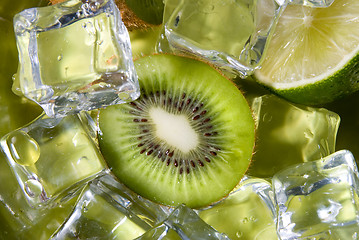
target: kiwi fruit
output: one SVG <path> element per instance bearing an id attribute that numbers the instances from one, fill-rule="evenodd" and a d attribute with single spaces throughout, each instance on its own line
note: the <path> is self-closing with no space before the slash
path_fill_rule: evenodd
<path id="1" fill-rule="evenodd" d="M 126 3 L 129 8 L 134 12 L 137 17 L 150 24 L 156 25 L 160 25 L 161 24 L 163 19 L 164 5 L 163 0 L 125 0 Z"/>
<path id="2" fill-rule="evenodd" d="M 107 163 L 116 177 L 134 191 L 146 198 L 164 205 L 176 206 L 183 203 L 192 208 L 198 208 L 206 206 L 223 198 L 235 187 L 243 176 L 249 165 L 254 147 L 254 122 L 251 111 L 246 100 L 238 88 L 230 81 L 209 65 L 201 61 L 186 57 L 164 54 L 156 54 L 137 59 L 135 65 L 139 80 L 141 92 L 140 98 L 130 103 L 111 106 L 100 110 L 98 119 L 99 123 L 99 138 L 100 148 Z"/>

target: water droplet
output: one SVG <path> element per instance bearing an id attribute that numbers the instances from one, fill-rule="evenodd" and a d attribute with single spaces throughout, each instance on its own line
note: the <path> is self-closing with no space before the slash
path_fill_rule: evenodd
<path id="1" fill-rule="evenodd" d="M 99 9 L 100 5 L 100 3 L 98 2 L 91 2 L 89 5 L 90 10 L 94 12 L 95 12 Z"/>
<path id="2" fill-rule="evenodd" d="M 200 11 L 204 13 L 209 13 L 213 12 L 213 11 L 215 7 L 213 3 L 215 1 L 201 0 L 199 1 L 197 1 L 198 6 L 197 6 Z"/>
<path id="3" fill-rule="evenodd" d="M 68 75 L 68 71 L 69 67 L 65 67 L 65 76 L 67 79 Z"/>
<path id="4" fill-rule="evenodd" d="M 82 210 L 85 214 L 88 210 L 89 201 L 84 201 L 84 203 L 82 205 Z"/>
<path id="5" fill-rule="evenodd" d="M 313 139 L 314 135 L 314 134 L 310 129 L 306 129 L 304 132 L 304 137 L 308 139 Z"/>
<path id="6" fill-rule="evenodd" d="M 120 99 L 125 101 L 129 99 L 130 97 L 130 95 L 126 92 L 120 92 L 118 95 Z"/>
<path id="7" fill-rule="evenodd" d="M 37 142 L 26 133 L 26 132 L 20 130 L 11 133 L 7 136 L 6 140 L 7 144 L 9 147 L 11 156 L 13 160 L 17 163 L 21 165 L 28 166 L 32 165 L 36 163 L 40 156 L 40 148 Z"/>
<path id="8" fill-rule="evenodd" d="M 249 222 L 249 220 L 246 216 L 243 220 L 242 218 L 242 223 L 245 224 Z"/>
<path id="9" fill-rule="evenodd" d="M 215 8 L 215 6 L 210 4 L 208 5 L 204 8 L 203 7 L 203 11 L 207 13 L 211 13 Z"/>
<path id="10" fill-rule="evenodd" d="M 63 57 L 63 55 L 61 53 L 57 58 L 58 61 L 61 61 Z"/>
<path id="11" fill-rule="evenodd" d="M 110 88 L 111 86 L 111 85 L 104 82 L 100 82 L 98 85 L 99 88 Z"/>
<path id="12" fill-rule="evenodd" d="M 265 122 L 271 122 L 272 120 L 273 115 L 272 117 L 272 115 L 268 113 L 264 113 L 263 118 L 262 116 L 262 121 Z"/>
<path id="13" fill-rule="evenodd" d="M 241 238 L 243 236 L 243 232 L 239 231 L 237 232 L 235 233 L 237 234 L 235 234 L 237 238 Z"/>
<path id="14" fill-rule="evenodd" d="M 77 164 L 79 164 L 84 161 L 88 161 L 89 159 L 85 156 L 83 156 L 79 158 L 77 162 Z"/>
<path id="15" fill-rule="evenodd" d="M 43 190 L 43 186 L 42 185 L 38 180 L 34 179 L 29 179 L 31 180 L 28 180 L 24 183 L 25 187 L 25 191 L 29 197 L 33 198 L 37 198 L 38 197 L 42 194 Z"/>
<path id="16" fill-rule="evenodd" d="M 92 23 L 93 22 L 87 22 L 86 25 L 87 32 L 91 35 L 95 35 L 96 33 L 95 29 Z"/>

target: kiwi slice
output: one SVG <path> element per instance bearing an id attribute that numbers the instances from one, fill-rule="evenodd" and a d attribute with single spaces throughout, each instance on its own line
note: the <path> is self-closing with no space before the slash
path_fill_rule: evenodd
<path id="1" fill-rule="evenodd" d="M 101 150 L 109 166 L 120 181 L 139 194 L 148 199 L 167 205 L 176 206 L 183 203 L 192 208 L 197 208 L 208 205 L 219 200 L 228 194 L 238 183 L 243 176 L 249 165 L 254 145 L 254 123 L 251 111 L 244 97 L 235 85 L 206 63 L 189 58 L 171 55 L 159 54 L 140 58 L 134 62 L 139 79 L 141 91 L 140 98 L 131 103 L 112 106 L 100 111 L 99 118 L 100 133 L 99 138 Z"/>

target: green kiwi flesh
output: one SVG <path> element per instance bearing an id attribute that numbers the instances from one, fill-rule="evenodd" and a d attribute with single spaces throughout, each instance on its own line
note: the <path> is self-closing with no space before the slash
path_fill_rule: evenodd
<path id="1" fill-rule="evenodd" d="M 100 111 L 99 117 L 100 137 L 100 148 L 109 166 L 116 177 L 130 188 L 142 196 L 159 203 L 172 206 L 176 206 L 183 203 L 192 208 L 199 208 L 217 201 L 226 196 L 238 183 L 243 176 L 249 165 L 254 145 L 254 123 L 251 111 L 245 99 L 239 89 L 230 81 L 224 77 L 216 70 L 205 63 L 189 58 L 171 55 L 159 54 L 141 58 L 135 61 L 135 65 L 139 80 L 141 91 L 141 97 L 133 102 L 109 107 Z"/>

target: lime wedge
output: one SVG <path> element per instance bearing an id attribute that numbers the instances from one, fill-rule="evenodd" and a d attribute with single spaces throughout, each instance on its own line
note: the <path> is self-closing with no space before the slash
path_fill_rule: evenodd
<path id="1" fill-rule="evenodd" d="M 316 105 L 331 102 L 336 99 L 359 90 L 359 0 L 335 0 L 329 8 L 313 8 L 295 5 L 291 5 L 286 8 L 278 23 L 267 50 L 267 55 L 263 62 L 262 68 L 255 72 L 255 77 L 257 81 L 285 98 L 293 102 L 310 105 Z"/>

